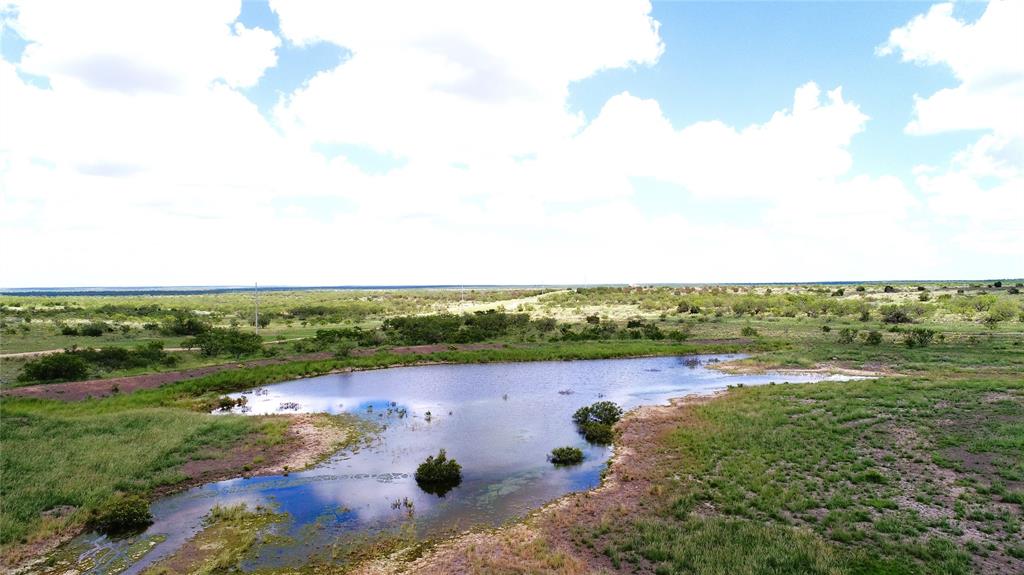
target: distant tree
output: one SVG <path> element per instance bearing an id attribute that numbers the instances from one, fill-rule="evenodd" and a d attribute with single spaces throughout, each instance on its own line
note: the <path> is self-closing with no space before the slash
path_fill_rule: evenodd
<path id="1" fill-rule="evenodd" d="M 211 329 L 211 325 L 193 314 L 182 311 L 175 311 L 173 316 L 163 322 L 162 330 L 166 335 L 189 336 L 195 336 L 203 333 Z"/>

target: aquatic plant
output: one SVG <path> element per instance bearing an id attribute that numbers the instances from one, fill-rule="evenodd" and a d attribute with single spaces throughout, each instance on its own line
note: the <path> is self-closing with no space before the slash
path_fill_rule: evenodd
<path id="1" fill-rule="evenodd" d="M 554 448 L 549 456 L 549 460 L 556 465 L 571 465 L 583 462 L 583 453 L 579 448 L 564 446 Z"/>
<path id="2" fill-rule="evenodd" d="M 440 449 L 437 456 L 428 456 L 425 461 L 418 466 L 415 476 L 418 485 L 426 492 L 442 496 L 461 483 L 461 465 L 454 459 L 448 459 L 445 449 Z"/>
<path id="3" fill-rule="evenodd" d="M 588 442 L 599 444 L 610 444 L 613 439 L 613 426 L 621 418 L 623 411 L 621 407 L 611 401 L 600 401 L 588 406 L 582 407 L 574 413 L 573 420 L 579 431 Z"/>
<path id="4" fill-rule="evenodd" d="M 122 534 L 142 530 L 153 522 L 148 502 L 138 495 L 128 495 L 119 493 L 110 497 L 94 511 L 89 524 L 99 532 L 107 534 Z"/>
<path id="5" fill-rule="evenodd" d="M 613 402 L 609 401 L 599 401 L 589 406 L 585 406 L 578 409 L 573 416 L 573 421 L 578 425 L 582 425 L 586 423 L 598 423 L 608 425 L 614 425 L 621 417 L 623 413 L 622 408 Z"/>

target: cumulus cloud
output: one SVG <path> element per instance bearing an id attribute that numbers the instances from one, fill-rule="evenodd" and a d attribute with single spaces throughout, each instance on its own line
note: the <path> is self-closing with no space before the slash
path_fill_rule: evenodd
<path id="1" fill-rule="evenodd" d="M 502 155 L 532 155 L 582 128 L 584 117 L 565 108 L 569 84 L 606 69 L 654 63 L 663 51 L 657 24 L 651 17 L 647 0 L 487 3 L 456 1 L 437 3 L 407 2 L 331 3 L 272 1 L 271 5 L 280 17 L 282 34 L 295 43 L 330 42 L 348 49 L 352 56 L 336 69 L 319 74 L 278 108 L 275 117 L 287 131 L 315 141 L 357 144 L 403 156 L 462 162 Z"/>
<path id="2" fill-rule="evenodd" d="M 30 43 L 19 63 L 0 60 L 0 239 L 7 265 L 2 284 L 155 284 L 272 282 L 293 284 L 515 282 L 729 281 L 930 276 L 943 272 L 926 224 L 931 217 L 958 218 L 968 191 L 1008 207 L 988 236 L 973 235 L 974 248 L 1006 239 L 1020 175 L 1019 140 L 1011 130 L 974 123 L 991 132 L 944 166 L 923 167 L 914 177 L 929 201 L 923 204 L 897 175 L 856 173 L 850 144 L 869 127 L 869 114 L 835 87 L 794 86 L 793 98 L 756 123 L 740 127 L 716 120 L 674 126 L 657 100 L 623 92 L 611 97 L 593 119 L 568 108 L 572 83 L 614 68 L 654 66 L 665 48 L 648 2 L 388 3 L 272 2 L 281 30 L 247 28 L 238 23 L 239 1 L 147 5 L 70 3 L 60 12 L 41 4 L 18 6 L 5 21 Z M 276 50 L 285 41 L 300 45 L 329 41 L 351 54 L 335 68 L 322 71 L 263 115 L 244 93 L 277 63 Z M 908 61 L 943 65 L 959 57 L 918 33 L 895 34 L 882 50 L 902 53 Z M 384 172 L 369 170 L 345 154 L 360 146 L 404 159 Z M 637 179 L 664 183 L 670 190 L 661 208 L 643 207 Z M 711 210 L 742 209 L 746 217 L 709 222 L 679 207 L 684 202 Z M 958 61 L 972 94 L 1006 75 L 994 71 L 983 78 Z M 933 10 L 920 18 L 972 27 Z M 914 245 L 914 259 L 897 257 L 892 245 Z M 48 89 L 24 81 L 25 73 L 49 78 Z M 340 155 L 325 160 L 322 144 L 339 144 Z M 976 33 L 959 45 L 970 51 Z M 1002 186 L 981 185 L 994 177 Z"/>
<path id="3" fill-rule="evenodd" d="M 929 96 L 915 98 L 915 119 L 906 127 L 909 132 L 917 134 L 931 134 L 954 130 L 984 129 L 1024 136 L 1024 114 L 1020 113 L 1024 92 L 1024 36 L 1020 30 L 1024 17 L 1024 3 L 1011 0 L 995 0 L 989 4 L 981 17 L 975 23 L 967 23 L 955 17 L 953 3 L 937 4 L 905 25 L 892 31 L 888 40 L 877 49 L 880 55 L 900 54 L 902 60 L 920 65 L 939 65 L 947 67 L 960 83 L 957 87 L 942 89 Z"/>
<path id="4" fill-rule="evenodd" d="M 129 0 L 103 0 L 96 2 L 64 2 L 57 4 L 42 2 L 19 3 L 16 7 L 17 17 L 8 24 L 30 43 L 25 50 L 19 68 L 24 72 L 49 78 L 52 83 L 79 82 L 93 89 L 131 94 L 143 92 L 174 93 L 200 88 L 217 79 L 233 86 L 250 86 L 258 80 L 266 68 L 275 65 L 279 39 L 271 32 L 257 28 L 249 29 L 236 22 L 242 0 L 210 0 L 186 7 L 172 2 L 142 3 Z"/>
<path id="5" fill-rule="evenodd" d="M 980 130 L 986 132 L 977 141 L 955 154 L 947 166 L 919 166 L 916 170 L 916 184 L 926 195 L 930 212 L 937 218 L 957 225 L 954 241 L 989 253 L 1024 254 L 1024 58 L 1024 37 L 1019 30 L 1024 18 L 1024 2 L 997 0 L 988 4 L 977 22 L 969 23 L 954 17 L 954 4 L 938 4 L 890 33 L 889 40 L 877 49 L 881 55 L 899 54 L 904 62 L 947 67 L 959 84 L 924 97 L 915 96 L 914 119 L 906 126 L 909 134 L 924 135 L 963 130 Z"/>

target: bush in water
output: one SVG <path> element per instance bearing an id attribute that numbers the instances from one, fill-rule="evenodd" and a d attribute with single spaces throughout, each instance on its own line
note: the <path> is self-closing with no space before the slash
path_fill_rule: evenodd
<path id="1" fill-rule="evenodd" d="M 583 460 L 583 452 L 578 448 L 566 446 L 562 447 L 558 447 L 553 449 L 549 457 L 550 461 L 554 464 L 559 465 L 569 465 L 581 463 Z"/>
<path id="2" fill-rule="evenodd" d="M 601 401 L 588 406 L 579 408 L 573 415 L 573 421 L 578 425 L 582 425 L 586 423 L 598 423 L 606 425 L 614 425 L 621 418 L 623 411 L 621 407 L 610 401 Z"/>
<path id="3" fill-rule="evenodd" d="M 461 467 L 455 459 L 448 459 L 444 449 L 440 449 L 437 456 L 428 456 L 426 460 L 417 467 L 415 478 L 419 486 L 426 492 L 442 496 L 461 482 Z"/>
<path id="4" fill-rule="evenodd" d="M 623 409 L 611 401 L 601 401 L 588 406 L 579 408 L 573 415 L 573 421 L 588 442 L 599 444 L 610 444 L 613 439 L 613 426 L 622 417 Z"/>

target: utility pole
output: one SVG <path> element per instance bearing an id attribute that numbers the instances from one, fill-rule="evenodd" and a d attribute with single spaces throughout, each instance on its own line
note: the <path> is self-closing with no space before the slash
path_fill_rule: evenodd
<path id="1" fill-rule="evenodd" d="M 255 329 L 257 336 L 259 329 L 259 301 L 258 282 L 254 283 L 255 301 Z"/>

